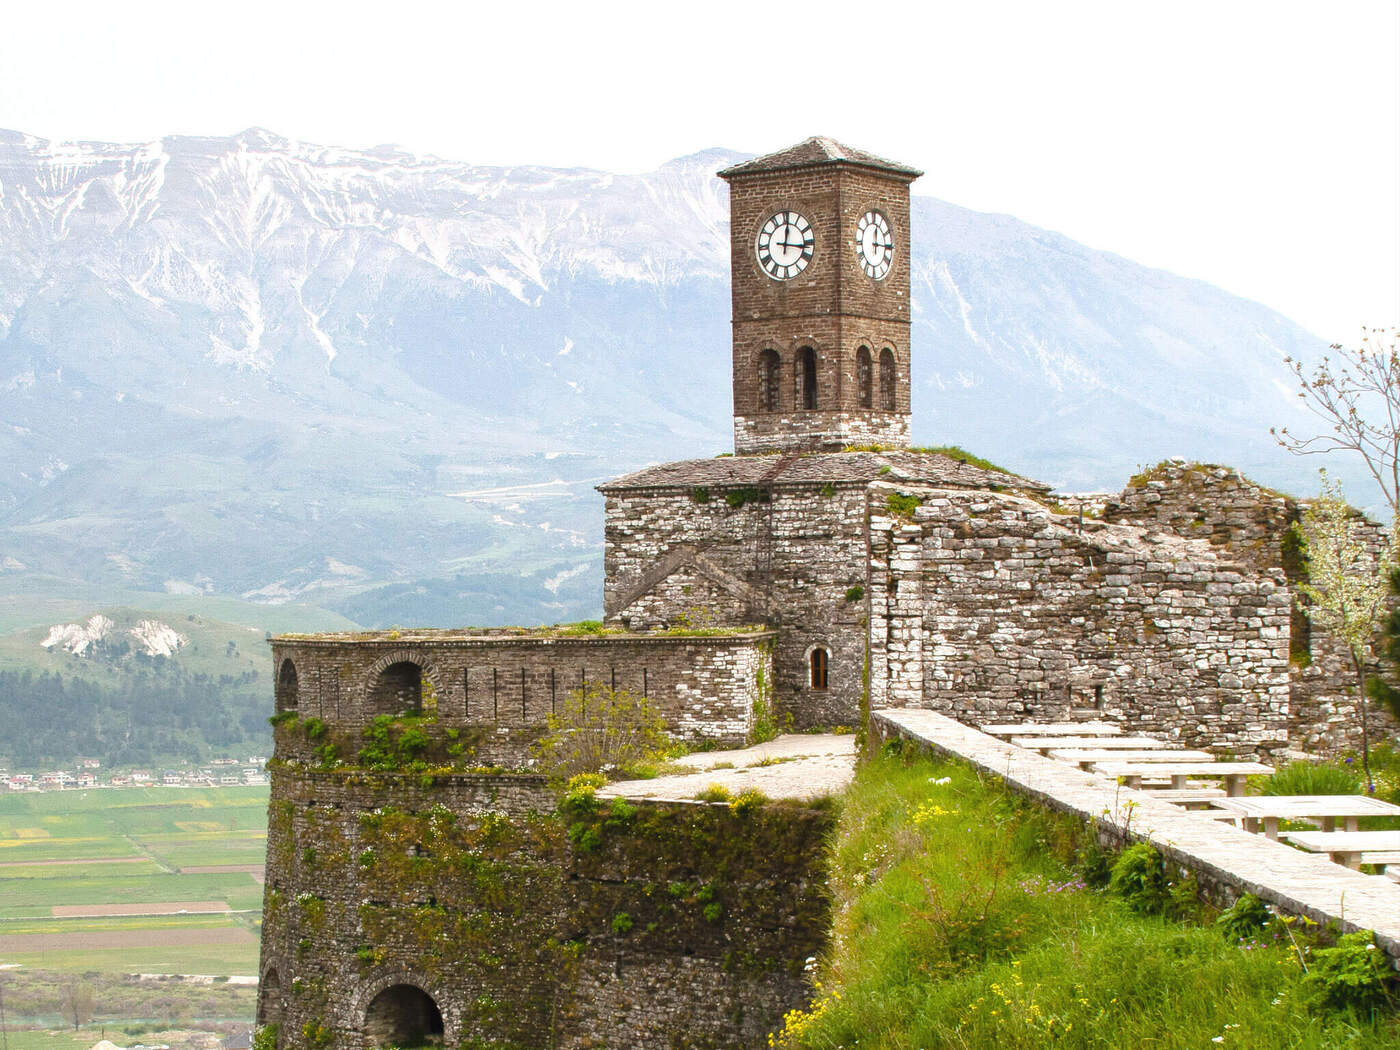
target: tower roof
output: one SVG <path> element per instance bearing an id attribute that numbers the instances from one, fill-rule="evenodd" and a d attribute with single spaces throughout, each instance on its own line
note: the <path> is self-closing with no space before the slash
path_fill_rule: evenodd
<path id="1" fill-rule="evenodd" d="M 898 175 L 911 181 L 924 173 L 917 169 L 844 145 L 829 137 L 813 136 L 791 147 L 725 168 L 717 174 L 722 178 L 728 179 L 738 176 L 829 165 L 843 164 L 875 169 Z"/>

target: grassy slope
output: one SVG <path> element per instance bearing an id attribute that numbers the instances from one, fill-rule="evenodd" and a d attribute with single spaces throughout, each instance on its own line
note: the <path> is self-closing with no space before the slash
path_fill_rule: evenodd
<path id="1" fill-rule="evenodd" d="M 33 860 L 62 861 L 95 857 L 150 857 L 137 864 L 60 864 L 0 869 L 0 935 L 133 931 L 139 943 L 123 948 L 63 947 L 40 952 L 8 951 L 0 961 L 55 970 L 243 974 L 256 973 L 256 934 L 263 887 L 247 872 L 196 874 L 178 872 L 181 866 L 261 863 L 265 854 L 267 787 L 194 790 L 165 788 L 55 792 L 0 796 L 0 863 Z M 54 905 L 203 901 L 218 900 L 248 915 L 54 919 L 49 912 Z M 240 927 L 252 931 L 251 941 L 235 944 L 161 944 L 169 932 L 199 928 L 221 930 Z"/>
<path id="2" fill-rule="evenodd" d="M 1083 835 L 1079 826 L 1018 800 L 958 764 L 882 756 L 863 766 L 845 805 L 834 853 L 833 885 L 838 911 L 833 948 L 820 965 L 821 993 L 810 1012 L 791 1015 L 775 1046 L 819 1048 L 1040 1048 L 1046 1046 L 1167 1050 L 1179 1047 L 1393 1047 L 1400 1044 L 1400 1028 L 1393 1019 L 1376 1025 L 1347 1015 L 1315 1013 L 1304 1003 L 1297 958 L 1287 947 L 1270 943 L 1245 949 L 1227 942 L 1215 929 L 1135 914 L 1121 900 L 1082 887 L 1067 864 Z"/>

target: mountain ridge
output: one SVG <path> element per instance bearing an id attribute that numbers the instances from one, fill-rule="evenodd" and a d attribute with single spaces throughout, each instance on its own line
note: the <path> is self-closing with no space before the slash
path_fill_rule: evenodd
<path id="1" fill-rule="evenodd" d="M 57 143 L 0 131 L 0 451 L 11 468 L 0 480 L 0 579 L 34 573 L 125 589 L 313 602 L 370 623 L 551 621 L 597 614 L 601 537 L 595 482 L 650 462 L 722 451 L 730 444 L 727 190 L 713 171 L 746 155 L 713 146 L 636 175 L 534 165 L 493 166 L 422 157 L 396 149 L 341 150 L 249 129 L 234 136 L 171 136 L 145 144 Z M 912 220 L 914 438 L 921 444 L 955 443 L 1060 487 L 1109 488 L 1167 454 L 1230 463 L 1275 486 L 1307 474 L 1272 445 L 1267 429 L 1300 419 L 1282 357 L 1315 360 L 1323 342 L 1268 308 L 1022 222 L 915 195 Z"/>

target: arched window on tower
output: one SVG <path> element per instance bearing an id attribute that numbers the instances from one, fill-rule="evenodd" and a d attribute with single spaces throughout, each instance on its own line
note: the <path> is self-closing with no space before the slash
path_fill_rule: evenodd
<path id="1" fill-rule="evenodd" d="M 779 395 L 781 379 L 781 357 L 774 349 L 766 349 L 760 354 L 758 369 L 758 394 L 760 410 L 772 412 L 779 410 Z"/>
<path id="2" fill-rule="evenodd" d="M 856 358 L 856 375 L 859 406 L 868 409 L 873 407 L 873 397 L 872 393 L 873 379 L 873 365 L 871 353 L 868 347 L 860 346 L 857 351 Z"/>
<path id="3" fill-rule="evenodd" d="M 804 347 L 797 351 L 795 360 L 796 402 L 798 409 L 813 410 L 818 407 L 817 384 L 817 363 L 814 348 Z"/>
<path id="4" fill-rule="evenodd" d="M 828 670 L 829 654 L 825 648 L 817 647 L 812 650 L 809 658 L 810 664 L 810 675 L 809 684 L 812 689 L 823 690 L 828 689 Z"/>
<path id="5" fill-rule="evenodd" d="M 880 388 L 881 410 L 888 412 L 897 411 L 897 368 L 893 351 L 887 347 L 882 350 L 880 356 Z"/>

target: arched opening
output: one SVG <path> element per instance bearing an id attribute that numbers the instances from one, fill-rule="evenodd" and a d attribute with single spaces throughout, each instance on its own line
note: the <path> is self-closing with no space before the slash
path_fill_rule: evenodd
<path id="1" fill-rule="evenodd" d="M 281 1023 L 283 1011 L 283 1001 L 280 977 L 276 968 L 270 968 L 264 976 L 258 990 L 258 1002 L 255 1022 L 260 1026 L 277 1024 Z"/>
<path id="2" fill-rule="evenodd" d="M 289 657 L 282 661 L 278 673 L 274 691 L 275 706 L 278 713 L 295 710 L 298 704 L 298 677 L 294 663 Z"/>
<path id="3" fill-rule="evenodd" d="M 809 683 L 811 688 L 823 690 L 828 689 L 828 669 L 829 655 L 826 649 L 818 647 L 812 650 L 809 658 L 810 668 L 810 676 Z"/>
<path id="4" fill-rule="evenodd" d="M 873 365 L 871 353 L 868 347 L 860 346 L 857 351 L 856 358 L 856 375 L 859 406 L 868 409 L 873 407 Z"/>
<path id="5" fill-rule="evenodd" d="M 897 370 L 894 352 L 888 347 L 881 350 L 879 367 L 880 375 L 880 391 L 881 407 L 883 411 L 892 412 L 897 411 Z"/>
<path id="6" fill-rule="evenodd" d="M 418 664 L 409 661 L 398 661 L 380 672 L 370 691 L 370 704 L 374 714 L 419 714 L 422 709 L 422 671 Z"/>
<path id="7" fill-rule="evenodd" d="M 758 370 L 758 385 L 759 405 L 762 411 L 773 412 L 779 410 L 779 395 L 781 380 L 781 357 L 774 349 L 766 349 L 760 354 Z"/>
<path id="8" fill-rule="evenodd" d="M 812 410 L 818 408 L 817 383 L 817 364 L 815 350 L 810 347 L 803 347 L 797 351 L 795 362 L 796 392 L 796 404 L 799 409 Z"/>
<path id="9" fill-rule="evenodd" d="M 366 1011 L 364 1027 L 365 1044 L 370 1047 L 393 1047 L 405 1050 L 410 1048 L 443 1046 L 444 1028 L 441 1012 L 432 997 L 415 985 L 397 984 L 385 989 L 375 996 Z"/>

